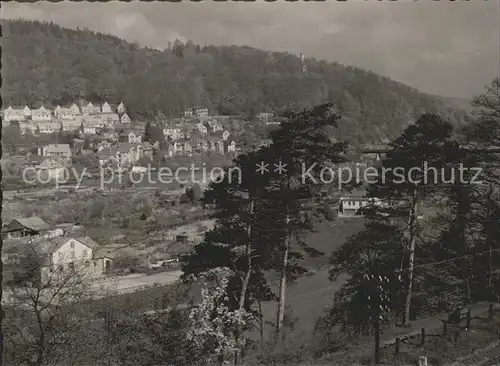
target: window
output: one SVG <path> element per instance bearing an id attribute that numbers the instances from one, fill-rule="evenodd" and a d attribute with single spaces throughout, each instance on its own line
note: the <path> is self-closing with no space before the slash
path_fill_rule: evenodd
<path id="1" fill-rule="evenodd" d="M 71 242 L 70 245 L 71 249 L 74 249 L 74 242 Z"/>
<path id="2" fill-rule="evenodd" d="M 83 252 L 83 258 L 87 258 L 88 254 L 88 250 L 86 248 Z"/>
<path id="3" fill-rule="evenodd" d="M 73 272 L 75 271 L 75 267 L 73 262 L 70 262 L 68 265 L 68 269 Z"/>

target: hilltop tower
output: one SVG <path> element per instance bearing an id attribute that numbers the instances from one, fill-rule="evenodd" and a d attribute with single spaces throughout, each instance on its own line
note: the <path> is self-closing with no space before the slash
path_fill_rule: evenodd
<path id="1" fill-rule="evenodd" d="M 307 67 L 305 63 L 305 57 L 301 52 L 299 55 L 300 63 L 301 61 L 302 72 L 307 72 Z"/>

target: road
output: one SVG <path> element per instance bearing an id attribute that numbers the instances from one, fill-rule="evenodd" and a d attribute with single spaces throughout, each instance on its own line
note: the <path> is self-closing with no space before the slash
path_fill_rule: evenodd
<path id="1" fill-rule="evenodd" d="M 165 286 L 177 282 L 182 274 L 182 271 L 170 271 L 168 272 L 162 272 L 150 275 L 142 274 L 133 274 L 125 276 L 117 276 L 97 281 L 92 285 L 95 290 L 101 290 L 115 291 L 119 294 L 129 293 L 152 286 L 157 285 Z"/>

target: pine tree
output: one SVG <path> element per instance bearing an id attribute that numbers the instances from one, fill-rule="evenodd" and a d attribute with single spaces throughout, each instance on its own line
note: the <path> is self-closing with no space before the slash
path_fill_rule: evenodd
<path id="1" fill-rule="evenodd" d="M 421 206 L 425 200 L 442 193 L 447 186 L 456 184 L 457 178 L 450 174 L 457 168 L 463 156 L 458 144 L 452 137 L 453 127 L 449 122 L 436 115 L 425 114 L 409 127 L 395 140 L 390 145 L 392 149 L 383 161 L 376 183 L 369 185 L 369 196 L 385 200 L 404 199 L 409 200 L 409 210 L 407 228 L 409 246 L 405 251 L 404 262 L 400 265 L 407 275 L 406 287 L 407 289 L 404 309 L 403 324 L 408 325 L 410 320 L 411 301 L 413 289 L 416 244 L 421 231 L 421 226 L 419 218 L 422 209 Z"/>

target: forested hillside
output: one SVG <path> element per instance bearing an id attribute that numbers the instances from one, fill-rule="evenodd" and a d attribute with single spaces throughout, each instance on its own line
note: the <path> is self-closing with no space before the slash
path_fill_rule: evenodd
<path id="1" fill-rule="evenodd" d="M 438 113 L 460 125 L 467 121 L 467 114 L 441 99 L 424 94 L 410 87 L 368 71 L 331 62 L 305 58 L 305 72 L 299 56 L 286 53 L 268 52 L 248 47 L 233 46 L 221 47 L 207 46 L 201 47 L 190 42 L 186 44 L 175 42 L 169 49 L 161 51 L 140 47 L 115 37 L 86 30 L 71 30 L 47 23 L 16 20 L 3 22 L 2 57 L 3 105 L 55 105 L 82 98 L 97 102 L 104 100 L 114 103 L 124 101 L 133 116 L 152 116 L 161 111 L 168 116 L 178 116 L 183 109 L 197 105 L 209 107 L 213 113 L 228 114 L 249 114 L 272 111 L 278 114 L 287 109 L 308 107 L 329 101 L 334 102 L 343 118 L 339 133 L 350 136 L 352 142 L 376 142 L 396 136 L 410 121 L 423 112 Z"/>

